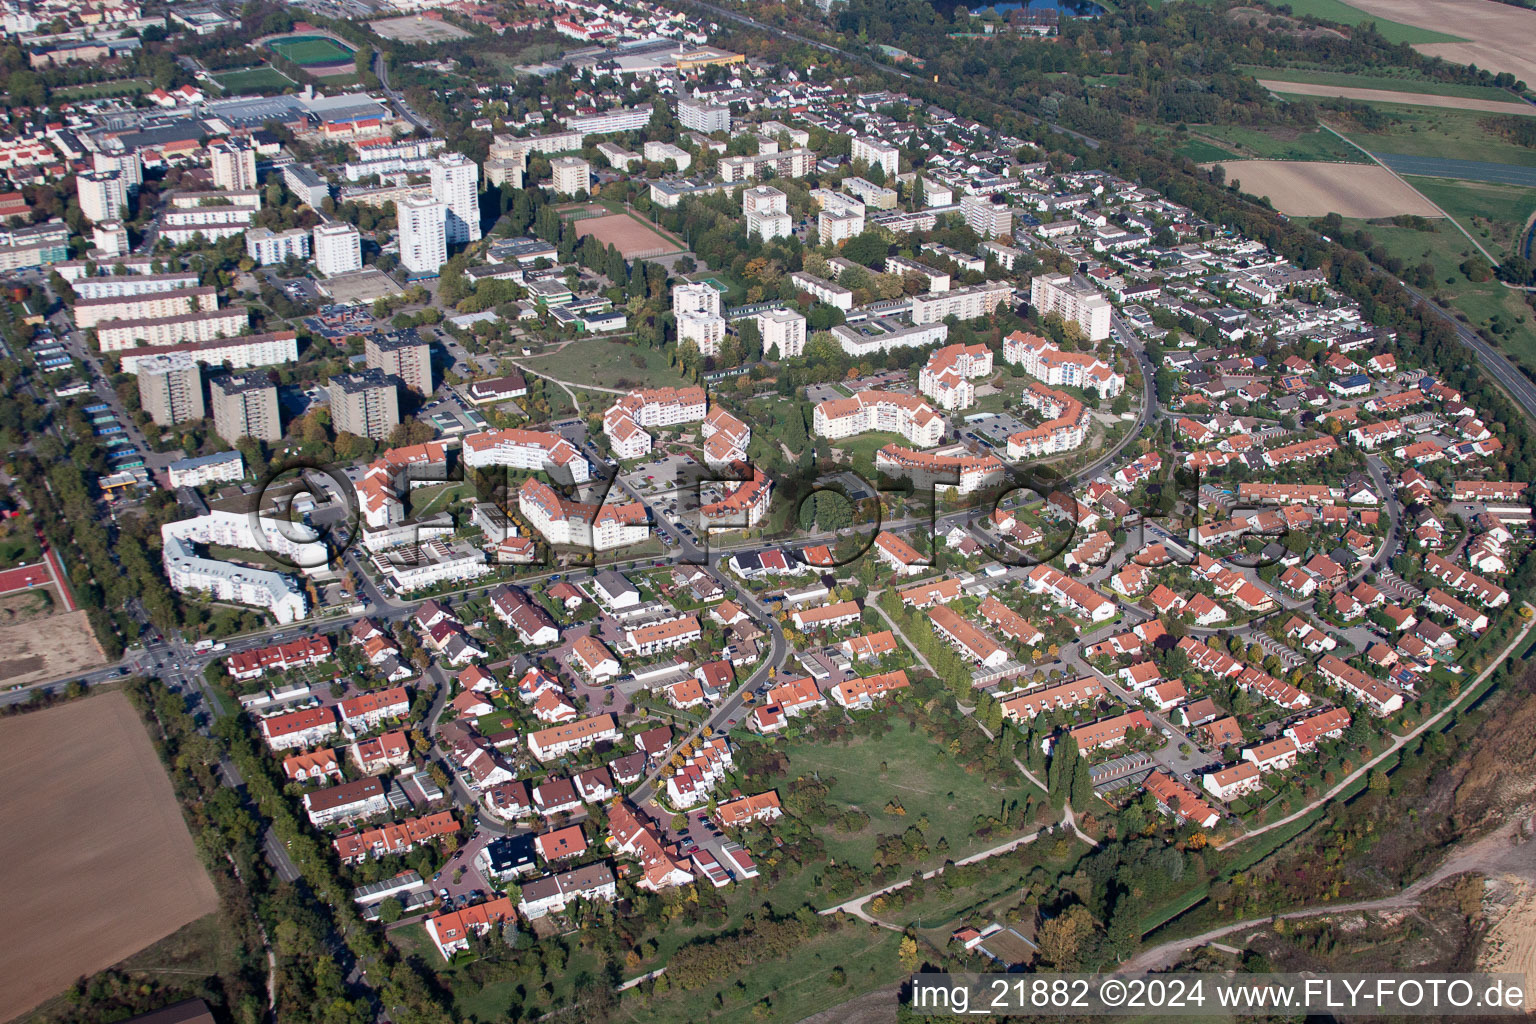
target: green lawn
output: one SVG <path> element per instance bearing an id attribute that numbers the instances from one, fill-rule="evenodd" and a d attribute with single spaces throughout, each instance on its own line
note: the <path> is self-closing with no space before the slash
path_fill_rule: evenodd
<path id="1" fill-rule="evenodd" d="M 226 94 L 271 89 L 280 90 L 295 83 L 270 65 L 215 74 L 214 79 Z"/>
<path id="2" fill-rule="evenodd" d="M 1337 0 L 1288 0 L 1292 15 L 1298 17 L 1313 17 L 1346 25 L 1362 25 L 1368 22 L 1374 22 L 1378 32 L 1392 43 L 1418 44 L 1463 41 L 1457 37 L 1383 19 Z"/>
<path id="3" fill-rule="evenodd" d="M 1536 151 L 1509 143 L 1486 130 L 1480 122 L 1492 116 L 1481 112 L 1395 105 L 1374 105 L 1392 118 L 1392 122 L 1383 129 L 1372 131 L 1355 130 L 1342 132 L 1353 141 L 1372 152 L 1460 159 L 1536 167 Z"/>
<path id="4" fill-rule="evenodd" d="M 1413 76 L 1411 71 L 1403 69 L 1403 76 L 1354 74 L 1342 72 L 1289 68 L 1272 68 L 1257 66 L 1244 66 L 1240 69 L 1247 72 L 1257 79 L 1367 89 L 1375 89 L 1433 95 L 1511 102 L 1518 101 L 1513 93 L 1499 88 L 1433 81 Z"/>
<path id="5" fill-rule="evenodd" d="M 630 345 L 621 341 L 598 339 L 584 339 L 572 342 L 558 352 L 519 360 L 528 368 L 567 381 L 613 388 L 626 388 L 644 386 L 683 386 L 687 383 L 670 364 L 665 352 Z"/>
<path id="6" fill-rule="evenodd" d="M 294 36 L 267 42 L 268 48 L 300 66 L 311 66 L 338 63 L 352 58 L 354 51 L 325 36 Z"/>
<path id="7" fill-rule="evenodd" d="M 1173 152 L 1178 156 L 1187 158 L 1198 163 L 1204 163 L 1220 161 L 1234 158 L 1235 154 L 1203 140 L 1199 139 L 1189 139 L 1176 146 Z"/>
<path id="8" fill-rule="evenodd" d="M 880 834 L 900 833 L 926 815 L 929 825 L 926 834 L 931 850 L 943 836 L 950 847 L 948 858 L 958 858 L 1002 843 L 1008 836 L 972 837 L 973 821 L 978 814 L 996 814 L 1006 802 L 1023 801 L 1036 793 L 1021 776 L 998 788 L 967 772 L 923 733 L 913 731 L 902 721 L 889 733 L 878 739 L 859 737 L 846 744 L 813 740 L 792 742 L 785 747 L 792 775 L 802 776 L 817 772 L 823 779 L 835 778 L 828 800 L 841 807 L 854 806 L 870 816 L 871 822 L 860 834 L 846 835 L 829 828 L 822 832 L 829 856 L 839 862 L 850 862 L 867 869 L 873 865 L 875 843 Z M 888 814 L 883 808 L 895 798 L 906 811 L 905 815 Z M 945 857 L 933 852 L 921 866 L 936 867 Z"/>
<path id="9" fill-rule="evenodd" d="M 1536 190 L 1506 184 L 1413 176 L 1407 179 L 1418 190 L 1433 201 L 1471 232 L 1498 257 L 1513 245 L 1536 206 Z M 1474 219 L 1492 222 L 1491 230 L 1473 223 Z"/>
<path id="10" fill-rule="evenodd" d="M 835 442 L 835 447 L 846 453 L 852 458 L 854 466 L 872 470 L 875 453 L 880 449 L 892 443 L 911 448 L 910 442 L 899 434 L 878 431 L 865 433 Z"/>
<path id="11" fill-rule="evenodd" d="M 1214 147 L 1224 147 L 1233 155 L 1241 158 L 1306 161 L 1364 162 L 1363 156 L 1333 135 L 1320 129 L 1302 132 L 1276 129 L 1268 132 L 1239 126 L 1197 125 L 1190 128 L 1191 142 L 1203 142 Z"/>
<path id="12" fill-rule="evenodd" d="M 150 88 L 151 82 L 146 78 L 131 78 L 104 82 L 83 84 L 63 87 L 51 90 L 51 95 L 56 98 L 65 99 L 92 99 L 104 97 L 141 94 Z"/>

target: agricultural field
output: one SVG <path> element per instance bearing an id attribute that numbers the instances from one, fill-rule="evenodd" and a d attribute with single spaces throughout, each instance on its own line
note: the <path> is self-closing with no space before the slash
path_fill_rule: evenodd
<path id="1" fill-rule="evenodd" d="M 1291 216 L 1322 216 L 1333 211 L 1345 217 L 1367 219 L 1405 214 L 1436 218 L 1440 214 L 1433 205 L 1383 167 L 1291 161 L 1250 160 L 1223 163 L 1229 183 L 1239 183 L 1240 191 L 1256 196 L 1268 197 L 1276 210 Z"/>
<path id="2" fill-rule="evenodd" d="M 1480 86 L 1436 81 L 1419 77 L 1409 68 L 1400 69 L 1401 74 L 1365 74 L 1298 68 L 1273 68 L 1249 65 L 1241 68 L 1257 79 L 1278 82 L 1342 87 L 1349 89 L 1378 90 L 1439 96 L 1510 102 L 1515 98 L 1510 91 L 1490 86 Z"/>
<path id="3" fill-rule="evenodd" d="M 1536 53 L 1530 43 L 1536 36 L 1536 12 L 1490 0 L 1356 0 L 1353 7 L 1378 19 L 1390 19 L 1413 27 L 1413 31 L 1434 35 L 1449 34 L 1456 39 L 1396 38 L 1383 27 L 1381 32 L 1394 42 L 1408 42 L 1422 53 L 1457 63 L 1470 64 L 1495 72 L 1508 72 L 1529 85 L 1536 86 Z M 1335 0 L 1305 0 L 1309 3 L 1333 4 Z"/>
<path id="4" fill-rule="evenodd" d="M 1222 149 L 1241 159 L 1297 161 L 1364 162 L 1365 158 L 1350 146 L 1325 130 L 1302 131 L 1295 129 L 1277 129 L 1262 130 L 1236 126 L 1212 125 L 1192 125 L 1189 132 L 1190 141 L 1200 141 Z"/>
<path id="5" fill-rule="evenodd" d="M 1350 127 L 1343 123 L 1333 125 L 1347 137 L 1371 153 L 1432 157 L 1507 164 L 1524 167 L 1536 167 L 1536 150 L 1520 146 L 1504 140 L 1482 125 L 1488 115 L 1479 112 L 1418 107 L 1394 107 L 1387 111 L 1391 121 L 1379 128 Z"/>
<path id="6" fill-rule="evenodd" d="M 1259 78 L 1258 83 L 1274 92 L 1301 96 L 1339 98 L 1362 102 L 1466 110 L 1520 116 L 1536 116 L 1536 106 L 1507 99 L 1487 99 L 1335 85 L 1298 83 L 1264 78 Z"/>
<path id="7" fill-rule="evenodd" d="M 556 352 L 518 360 L 526 369 L 577 384 L 622 389 L 646 386 L 681 386 L 686 383 L 662 351 L 631 346 L 619 341 L 599 339 L 583 339 L 570 342 Z M 559 386 L 551 384 L 546 390 L 547 395 L 559 391 Z"/>
<path id="8" fill-rule="evenodd" d="M 200 862 L 170 784 L 138 716 L 124 694 L 109 693 L 0 721 L 0 762 L 8 782 L 0 801 L 0 816 L 9 824 L 0 834 L 0 856 L 10 897 L 0 905 L 0 920 L 7 933 L 27 940 L 7 942 L 0 956 L 0 995 L 10 1014 L 31 1009 L 80 978 L 117 963 L 217 909 L 216 891 Z"/>
<path id="9" fill-rule="evenodd" d="M 1378 32 L 1390 42 L 1414 45 L 1431 44 L 1453 44 L 1465 42 L 1465 35 L 1436 30 L 1442 27 L 1448 30 L 1458 26 L 1454 19 L 1445 19 L 1433 28 L 1423 27 L 1422 20 L 1406 16 L 1409 8 L 1417 7 L 1416 0 L 1399 4 L 1394 0 L 1350 5 L 1337 0 L 1291 0 L 1289 6 L 1293 17 L 1313 17 L 1346 25 L 1362 25 L 1368 22 L 1374 23 Z M 1382 7 L 1401 7 L 1396 14 L 1382 13 Z"/>
<path id="10" fill-rule="evenodd" d="M 215 81 L 226 94 L 231 94 L 283 89 L 294 84 L 289 78 L 269 65 L 217 73 L 213 75 Z"/>

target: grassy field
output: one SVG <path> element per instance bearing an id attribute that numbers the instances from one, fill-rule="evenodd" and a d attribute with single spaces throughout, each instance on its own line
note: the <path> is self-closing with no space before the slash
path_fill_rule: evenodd
<path id="1" fill-rule="evenodd" d="M 643 1004 L 625 1005 L 625 1020 L 671 1024 L 682 1021 L 741 1024 L 764 1019 L 755 1008 L 766 998 L 771 1008 L 770 1020 L 796 1021 L 898 980 L 903 973 L 895 954 L 901 933 L 851 923 L 800 945 L 786 958 L 757 963 L 716 979 L 714 983 L 701 989 L 668 992 Z M 843 984 L 832 981 L 833 968 L 842 968 Z M 722 993 L 723 1000 L 717 1003 L 714 993 Z"/>
<path id="2" fill-rule="evenodd" d="M 1365 229 L 1380 246 L 1412 268 L 1426 261 L 1434 267 L 1433 286 L 1425 292 L 1445 298 L 1452 309 L 1464 315 L 1472 328 L 1492 327 L 1495 321 L 1508 329 L 1497 337 L 1498 346 L 1507 354 L 1536 370 L 1536 331 L 1529 308 L 1521 301 L 1521 294 L 1494 281 L 1472 283 L 1460 272 L 1459 265 L 1476 251 L 1470 243 L 1450 225 L 1441 221 L 1438 232 L 1428 233 L 1404 228 L 1345 220 L 1348 230 Z M 1467 210 L 1478 209 L 1475 200 L 1462 193 L 1475 191 L 1458 187 L 1469 183 L 1447 183 L 1425 188 L 1425 193 L 1448 207 L 1478 240 L 1498 256 L 1508 250 L 1494 242 L 1494 234 L 1507 230 L 1508 221 L 1490 226 L 1463 217 Z M 1515 192 L 1519 190 L 1498 186 L 1483 186 Z M 1415 179 L 1414 184 L 1419 185 L 1426 179 Z"/>
<path id="3" fill-rule="evenodd" d="M 234 93 L 272 89 L 279 90 L 293 84 L 292 80 L 274 68 L 267 66 L 263 66 L 215 74 L 214 79 L 225 93 Z"/>
<path id="4" fill-rule="evenodd" d="M 1245 66 L 1240 68 L 1258 79 L 1366 89 L 1376 89 L 1465 98 L 1513 102 L 1516 98 L 1511 92 L 1499 88 L 1432 81 L 1414 76 L 1405 69 L 1402 77 L 1390 75 L 1367 75 L 1304 69 Z"/>
<path id="5" fill-rule="evenodd" d="M 1410 181 L 1416 189 L 1436 203 L 1498 256 L 1511 248 L 1536 206 L 1536 192 L 1522 187 L 1492 183 L 1421 177 L 1411 177 Z"/>
<path id="6" fill-rule="evenodd" d="M 301 66 L 332 64 L 351 59 L 354 51 L 326 37 L 320 36 L 294 36 L 267 42 L 268 48 Z"/>
<path id="7" fill-rule="evenodd" d="M 146 78 L 131 78 L 104 82 L 83 84 L 58 88 L 50 91 L 53 97 L 63 99 L 81 100 L 115 96 L 134 95 L 142 94 L 150 88 L 151 82 Z"/>
<path id="8" fill-rule="evenodd" d="M 850 456 L 855 466 L 868 468 L 872 467 L 875 454 L 879 449 L 893 443 L 907 447 L 911 447 L 910 442 L 899 434 L 883 432 L 869 432 L 836 442 L 836 447 Z"/>
<path id="9" fill-rule="evenodd" d="M 632 346 L 620 341 L 597 339 L 585 339 L 572 342 L 558 352 L 519 360 L 529 369 L 550 375 L 561 380 L 612 388 L 626 388 L 640 386 L 681 386 L 686 383 L 669 363 L 663 351 Z"/>
<path id="10" fill-rule="evenodd" d="M 1304 161 L 1364 162 L 1360 154 L 1332 135 L 1320 129 L 1315 131 L 1273 130 L 1268 132 L 1237 126 L 1200 125 L 1191 127 L 1189 142 L 1200 142 L 1227 150 L 1231 155 L 1241 158 Z"/>
<path id="11" fill-rule="evenodd" d="M 1458 37 L 1382 19 L 1337 0 L 1290 0 L 1291 14 L 1296 17 L 1313 17 L 1346 25 L 1358 26 L 1370 22 L 1374 23 L 1378 32 L 1391 43 L 1419 44 L 1463 41 Z"/>
<path id="12" fill-rule="evenodd" d="M 1479 112 L 1391 105 L 1377 107 L 1389 113 L 1394 120 L 1386 128 L 1376 131 L 1340 130 L 1352 140 L 1371 152 L 1441 157 L 1536 167 L 1536 151 L 1506 142 L 1483 128 L 1480 122 L 1490 116 Z"/>
<path id="13" fill-rule="evenodd" d="M 921 732 L 913 732 L 903 723 L 898 723 L 892 732 L 878 739 L 859 738 L 846 745 L 799 741 L 784 748 L 794 775 L 820 774 L 823 779 L 836 778 L 828 799 L 837 805 L 857 807 L 871 818 L 871 824 L 858 834 L 846 835 L 828 829 L 823 835 L 830 858 L 871 868 L 877 835 L 903 831 L 925 816 L 928 820 L 927 839 L 931 850 L 943 836 L 950 846 L 948 857 L 957 858 L 1005 842 L 1004 835 L 978 839 L 970 835 L 976 815 L 996 813 L 1005 801 L 1022 801 L 1033 793 L 1022 778 L 1002 789 L 993 788 L 965 771 Z M 907 814 L 894 816 L 883 810 L 892 799 L 899 801 Z M 940 864 L 946 855 L 931 853 L 921 865 L 926 868 Z"/>
<path id="14" fill-rule="evenodd" d="M 1236 154 L 1200 139 L 1188 139 L 1175 147 L 1173 151 L 1177 156 L 1185 157 L 1198 163 L 1204 163 L 1220 161 L 1234 158 Z"/>

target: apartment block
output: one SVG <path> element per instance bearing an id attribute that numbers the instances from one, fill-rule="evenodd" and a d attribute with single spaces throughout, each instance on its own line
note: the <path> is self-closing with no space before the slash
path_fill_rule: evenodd
<path id="1" fill-rule="evenodd" d="M 383 442 L 400 422 L 397 385 L 379 369 L 371 368 L 364 371 L 334 376 L 330 379 L 329 389 L 332 426 L 338 432 L 346 432 Z"/>
<path id="2" fill-rule="evenodd" d="M 266 373 L 252 375 L 234 375 L 213 378 L 210 382 L 210 401 L 216 434 L 232 445 L 245 436 L 264 441 L 279 441 L 283 436 L 276 386 Z"/>
<path id="3" fill-rule="evenodd" d="M 141 404 L 157 425 L 166 426 L 204 418 L 205 414 L 201 373 L 198 363 L 187 353 L 179 352 L 155 357 L 141 362 L 137 379 Z"/>

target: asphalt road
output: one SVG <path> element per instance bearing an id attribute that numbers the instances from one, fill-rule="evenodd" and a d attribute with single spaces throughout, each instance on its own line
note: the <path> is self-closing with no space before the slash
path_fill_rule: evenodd
<path id="1" fill-rule="evenodd" d="M 1473 330 L 1456 319 L 1450 312 L 1434 303 L 1431 298 L 1412 286 L 1400 281 L 1400 285 L 1418 300 L 1437 310 L 1452 327 L 1463 344 L 1472 349 L 1482 367 L 1505 389 L 1532 420 L 1536 420 L 1536 387 L 1528 377 L 1506 357 L 1487 343 Z"/>

